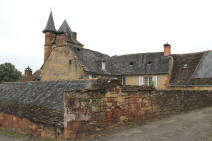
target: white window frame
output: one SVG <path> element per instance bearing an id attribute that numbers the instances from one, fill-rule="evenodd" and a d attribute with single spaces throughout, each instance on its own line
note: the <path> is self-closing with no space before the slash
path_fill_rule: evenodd
<path id="1" fill-rule="evenodd" d="M 149 81 L 149 77 L 152 77 L 152 81 L 154 82 L 154 87 L 157 87 L 158 86 L 157 77 L 158 76 L 139 76 L 139 86 L 144 86 L 145 85 L 145 81 L 144 83 L 145 79 L 143 78 L 148 77 L 148 81 L 147 86 L 149 86 L 150 82 Z"/>

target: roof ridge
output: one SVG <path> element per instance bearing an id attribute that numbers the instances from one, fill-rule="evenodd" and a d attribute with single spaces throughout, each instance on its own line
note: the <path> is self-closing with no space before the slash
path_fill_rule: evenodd
<path id="1" fill-rule="evenodd" d="M 95 81 L 93 80 L 83 80 L 78 79 L 74 80 L 60 80 L 46 81 L 32 81 L 18 82 L 4 82 L 0 84 L 0 85 L 7 84 L 18 84 L 31 83 L 47 83 L 60 82 L 74 82 L 81 81 L 79 82 L 88 81 Z"/>
<path id="2" fill-rule="evenodd" d="M 107 56 L 111 58 L 111 56 L 107 54 L 106 54 L 96 51 L 86 48 L 79 48 L 80 50 L 85 50 L 97 53 Z M 73 48 L 77 48 L 79 47 L 76 47 L 71 45 L 69 47 Z"/>
<path id="3" fill-rule="evenodd" d="M 204 51 L 194 52 L 188 53 L 176 54 L 170 54 L 173 55 L 190 55 L 202 53 L 211 52 L 212 50 L 206 50 L 208 51 Z"/>
<path id="4" fill-rule="evenodd" d="M 119 57 L 126 56 L 135 55 L 148 54 L 153 54 L 164 53 L 162 52 L 147 52 L 145 53 L 139 53 L 129 54 L 117 55 L 111 56 L 114 57 Z"/>

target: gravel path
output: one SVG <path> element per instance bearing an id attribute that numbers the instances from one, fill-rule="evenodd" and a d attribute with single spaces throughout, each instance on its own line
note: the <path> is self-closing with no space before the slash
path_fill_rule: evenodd
<path id="1" fill-rule="evenodd" d="M 102 139 L 99 141 L 212 141 L 212 107 L 208 107 L 210 108 L 206 108 L 198 110 L 192 111 L 188 113 L 181 114 L 172 116 L 169 118 L 165 118 L 161 120 L 146 124 L 147 125 L 142 125 L 139 127 L 133 128 L 118 134 L 105 138 L 107 139 Z"/>

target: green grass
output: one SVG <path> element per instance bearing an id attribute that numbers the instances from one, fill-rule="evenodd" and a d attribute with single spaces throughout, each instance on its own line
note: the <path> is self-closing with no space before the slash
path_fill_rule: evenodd
<path id="1" fill-rule="evenodd" d="M 206 141 L 212 141 L 212 137 L 208 137 Z"/>
<path id="2" fill-rule="evenodd" d="M 3 135 L 12 137 L 17 138 L 30 138 L 35 140 L 36 141 L 63 141 L 65 140 L 60 140 L 45 138 L 47 139 L 43 138 L 45 139 L 35 136 L 33 136 L 29 134 L 19 133 L 15 131 L 6 130 L 1 128 L 0 129 L 0 134 Z"/>
<path id="3" fill-rule="evenodd" d="M 12 136 L 21 138 L 22 137 L 30 137 L 30 135 L 16 132 L 17 131 L 13 131 L 2 129 L 0 127 L 0 134 L 8 136 Z"/>

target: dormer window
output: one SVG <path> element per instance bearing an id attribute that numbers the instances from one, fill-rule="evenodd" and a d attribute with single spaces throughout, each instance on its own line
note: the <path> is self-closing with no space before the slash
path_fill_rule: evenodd
<path id="1" fill-rule="evenodd" d="M 130 62 L 129 65 L 132 66 L 134 65 L 134 62 Z"/>
<path id="2" fill-rule="evenodd" d="M 102 64 L 102 70 L 106 70 L 106 62 L 103 61 Z"/>
<path id="3" fill-rule="evenodd" d="M 151 65 L 152 63 L 150 60 L 147 64 L 147 65 Z"/>
<path id="4" fill-rule="evenodd" d="M 188 65 L 186 64 L 184 64 L 183 68 L 188 68 Z"/>

